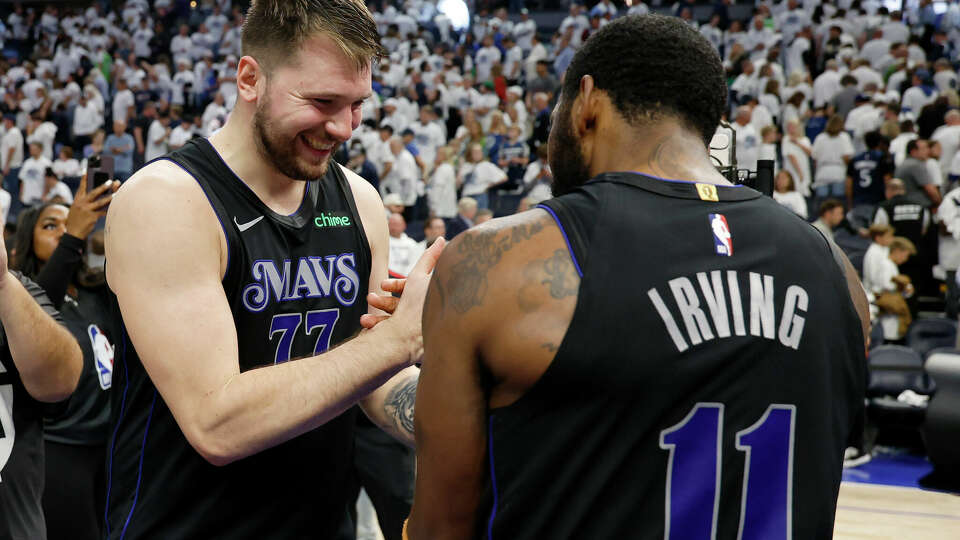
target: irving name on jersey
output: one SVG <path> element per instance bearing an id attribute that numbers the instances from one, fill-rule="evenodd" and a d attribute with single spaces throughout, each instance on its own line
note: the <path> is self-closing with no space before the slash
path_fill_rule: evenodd
<path id="1" fill-rule="evenodd" d="M 700 272 L 690 277 L 682 276 L 671 279 L 663 286 L 649 289 L 647 295 L 663 322 L 674 344 L 679 352 L 713 339 L 749 335 L 778 341 L 784 346 L 795 350 L 799 348 L 805 322 L 803 315 L 807 312 L 810 300 L 807 291 L 797 284 L 786 285 L 782 306 L 775 306 L 775 281 L 773 276 L 759 273 L 715 270 L 710 272 Z M 674 316 L 674 312 L 679 314 L 680 325 Z M 672 301 L 672 311 L 665 300 Z"/>

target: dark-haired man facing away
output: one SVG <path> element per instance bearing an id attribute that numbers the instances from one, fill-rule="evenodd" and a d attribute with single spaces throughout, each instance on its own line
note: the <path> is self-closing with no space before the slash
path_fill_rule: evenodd
<path id="1" fill-rule="evenodd" d="M 706 539 L 713 538 L 811 539 L 831 536 L 847 434 L 864 407 L 866 302 L 853 270 L 817 230 L 754 190 L 730 185 L 712 166 L 706 146 L 718 124 L 727 94 L 720 60 L 710 44 L 680 20 L 659 16 L 618 18 L 589 38 L 569 66 L 549 141 L 555 198 L 533 210 L 465 231 L 443 253 L 424 308 L 425 359 L 417 397 L 418 478 L 408 532 L 411 540 L 479 538 L 541 539 L 582 538 Z"/>
<path id="2" fill-rule="evenodd" d="M 401 440 L 412 443 L 412 417 L 420 344 L 420 315 L 429 274 L 443 243 L 429 250 L 412 272 L 394 316 L 358 336 L 361 317 L 368 315 L 367 292 L 377 292 L 387 273 L 387 232 L 381 200 L 369 183 L 331 160 L 332 153 L 360 123 L 362 102 L 371 95 L 370 61 L 383 53 L 373 19 L 361 1 L 350 0 L 255 0 L 246 18 L 237 76 L 238 102 L 226 125 L 211 139 L 196 138 L 135 174 L 115 196 L 107 221 L 107 273 L 125 327 L 118 349 L 113 425 L 108 458 L 107 536 L 112 539 L 165 538 L 333 539 L 354 537 L 346 509 L 354 503 L 351 490 L 354 413 L 358 401 L 372 421 Z"/>

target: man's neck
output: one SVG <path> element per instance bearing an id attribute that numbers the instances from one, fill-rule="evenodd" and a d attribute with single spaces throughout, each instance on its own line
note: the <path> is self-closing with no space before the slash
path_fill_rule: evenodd
<path id="1" fill-rule="evenodd" d="M 705 146 L 698 136 L 673 121 L 645 129 L 641 133 L 631 128 L 612 130 L 603 144 L 595 144 L 589 175 L 593 177 L 604 172 L 632 171 L 668 179 L 684 180 L 724 185 L 730 185 L 729 181 L 717 171 L 710 159 Z"/>
<path id="2" fill-rule="evenodd" d="M 261 201 L 274 211 L 285 215 L 295 211 L 302 202 L 307 182 L 288 178 L 264 159 L 254 140 L 252 114 L 236 108 L 223 128 L 209 140 L 224 161 L 230 168 L 258 197 Z M 331 159 L 330 166 L 336 166 Z"/>

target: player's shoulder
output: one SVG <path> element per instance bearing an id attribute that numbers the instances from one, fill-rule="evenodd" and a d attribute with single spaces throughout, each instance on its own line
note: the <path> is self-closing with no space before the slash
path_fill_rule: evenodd
<path id="1" fill-rule="evenodd" d="M 464 288 L 475 285 L 483 285 L 476 292 L 489 292 L 491 297 L 518 287 L 525 268 L 533 261 L 557 256 L 570 259 L 562 234 L 550 214 L 542 209 L 533 209 L 515 215 L 491 220 L 461 233 L 445 248 L 437 266 L 438 272 L 452 286 Z M 467 300 L 462 306 L 464 312 L 475 305 L 480 306 L 479 296 L 460 295 Z M 497 287 L 490 287 L 485 284 L 497 283 Z"/>
<path id="2" fill-rule="evenodd" d="M 193 176 L 174 162 L 164 159 L 150 163 L 142 168 L 124 182 L 116 193 L 108 211 L 107 224 L 109 230 L 111 222 L 115 224 L 137 223 L 145 230 L 149 228 L 149 224 L 155 222 L 183 221 L 210 213 L 202 211 L 210 206 L 208 200 L 201 186 Z"/>

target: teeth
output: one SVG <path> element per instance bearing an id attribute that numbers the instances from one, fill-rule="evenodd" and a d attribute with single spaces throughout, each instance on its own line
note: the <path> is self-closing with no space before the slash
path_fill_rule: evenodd
<path id="1" fill-rule="evenodd" d="M 325 151 L 333 149 L 333 144 L 324 144 L 323 139 L 315 139 L 311 137 L 305 136 L 303 137 L 305 141 L 312 149 L 321 151 Z"/>

